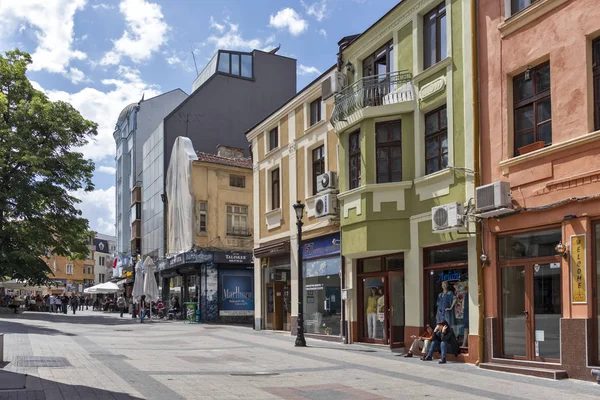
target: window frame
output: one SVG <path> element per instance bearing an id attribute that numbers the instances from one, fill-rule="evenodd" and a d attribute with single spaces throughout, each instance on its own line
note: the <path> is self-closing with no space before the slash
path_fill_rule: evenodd
<path id="1" fill-rule="evenodd" d="M 425 146 L 424 148 L 425 170 L 426 176 L 440 171 L 448 167 L 448 163 L 444 166 L 442 161 L 445 154 L 449 160 L 449 142 L 447 120 L 447 104 L 446 104 L 433 110 L 425 114 L 425 127 L 424 142 Z M 427 118 L 432 115 L 437 113 L 438 125 L 438 130 L 433 132 L 427 132 Z M 438 143 L 438 154 L 434 157 L 427 158 L 427 143 L 435 139 Z M 438 160 L 437 169 L 433 171 L 428 171 L 428 161 L 435 158 Z M 446 109 L 446 124 L 444 128 L 441 127 L 441 111 Z M 446 153 L 442 152 L 442 139 L 445 135 L 446 139 L 447 145 Z"/>
<path id="2" fill-rule="evenodd" d="M 227 204 L 226 207 L 227 222 L 226 223 L 226 234 L 229 236 L 249 236 L 249 221 L 248 219 L 249 215 L 248 211 L 249 209 L 248 205 L 231 204 Z M 240 230 L 236 232 L 235 224 L 236 216 L 239 219 L 245 218 L 245 227 L 240 228 Z M 236 213 L 236 208 L 244 209 L 245 212 L 240 211 Z"/>
<path id="3" fill-rule="evenodd" d="M 524 133 L 517 132 L 517 111 L 525 108 L 531 106 L 533 107 L 533 141 L 521 147 L 541 141 L 538 132 L 539 128 L 544 125 L 550 125 L 550 143 L 546 143 L 545 146 L 552 145 L 552 105 L 551 92 L 552 86 L 551 77 L 552 77 L 549 60 L 529 69 L 531 75 L 530 79 L 532 82 L 532 95 L 528 98 L 517 100 L 517 84 L 520 79 L 525 79 L 526 71 L 513 77 L 513 146 L 514 156 L 519 156 L 517 136 Z M 537 80 L 537 71 L 548 66 L 549 81 L 549 85 L 547 89 L 537 92 L 536 84 Z M 538 121 L 538 105 L 546 100 L 550 100 L 550 118 L 541 122 Z M 528 129 L 520 131 L 527 133 Z"/>
<path id="4" fill-rule="evenodd" d="M 389 121 L 379 122 L 375 123 L 376 147 L 375 160 L 376 158 L 376 183 L 380 183 L 401 182 L 402 180 L 402 127 L 401 120 L 393 120 Z M 392 161 L 391 152 L 394 147 L 400 147 L 400 180 L 393 180 Z M 388 179 L 385 181 L 380 181 L 379 158 L 380 151 L 385 151 L 387 152 L 387 172 Z M 393 127 L 396 123 L 400 129 L 400 140 L 391 140 Z M 387 141 L 379 142 L 378 138 L 379 132 L 379 128 L 386 128 Z"/>
<path id="5" fill-rule="evenodd" d="M 423 15 L 423 30 L 422 34 L 423 44 L 423 70 L 425 70 L 446 58 L 446 55 L 441 55 L 441 41 L 442 43 L 441 20 L 446 17 L 446 27 L 447 25 L 447 19 L 446 2 L 443 1 Z M 428 63 L 427 57 L 431 49 L 431 42 L 427 43 L 425 39 L 425 32 L 430 25 L 435 25 L 435 46 L 436 50 L 435 59 L 430 60 L 430 63 Z M 444 33 L 446 42 L 448 38 L 446 33 Z M 429 19 L 435 15 L 435 19 L 431 20 Z M 446 43 L 446 49 L 448 48 Z"/>
<path id="6" fill-rule="evenodd" d="M 363 67 L 362 76 L 364 77 L 375 76 L 379 75 L 376 70 L 376 64 L 381 63 L 385 57 L 386 69 L 386 74 L 392 73 L 393 68 L 392 64 L 394 55 L 394 49 L 393 40 L 390 40 L 382 46 L 368 56 L 363 60 Z"/>
<path id="7" fill-rule="evenodd" d="M 217 59 L 216 73 L 222 74 L 238 78 L 253 80 L 254 78 L 254 58 L 252 53 L 232 51 L 219 51 Z M 243 61 L 242 62 L 243 57 L 250 57 L 251 62 L 250 66 L 251 70 L 251 76 L 245 76 L 242 71 Z M 228 67 L 227 71 L 220 70 L 221 64 L 221 55 L 227 55 L 227 63 Z M 233 73 L 233 56 L 238 56 L 238 73 Z"/>
<path id="8" fill-rule="evenodd" d="M 600 130 L 600 36 L 592 41 L 592 83 L 593 97 L 594 119 L 594 131 Z"/>
<path id="9" fill-rule="evenodd" d="M 281 208 L 280 184 L 280 168 L 278 167 L 270 171 L 270 176 L 271 180 L 270 184 L 271 188 L 271 210 L 275 210 Z"/>
<path id="10" fill-rule="evenodd" d="M 196 234 L 207 234 L 207 228 L 208 220 L 207 216 L 208 212 L 208 202 L 204 200 L 197 200 L 196 203 L 196 214 L 197 224 Z M 201 227 L 204 222 L 204 229 Z M 204 219 L 204 221 L 201 220 Z"/>
<path id="11" fill-rule="evenodd" d="M 523 7 L 515 11 L 516 8 L 514 2 L 516 0 L 510 0 L 510 16 L 509 18 L 532 6 L 534 4 L 540 0 L 530 0 L 530 4 Z"/>
<path id="12" fill-rule="evenodd" d="M 361 152 L 360 133 L 360 129 L 350 133 L 348 139 L 348 161 L 349 165 L 348 174 L 348 186 L 349 190 L 357 188 L 361 186 Z M 352 149 L 352 141 L 356 138 L 358 145 L 354 151 Z M 352 175 L 352 169 L 353 163 L 356 168 L 356 175 L 354 178 Z"/>
<path id="13" fill-rule="evenodd" d="M 230 187 L 242 188 L 246 188 L 245 181 L 246 176 L 241 175 L 230 174 Z"/>
<path id="14" fill-rule="evenodd" d="M 320 97 L 310 102 L 309 107 L 309 127 L 315 126 L 318 122 L 322 121 L 322 97 Z M 317 108 L 316 109 L 316 118 L 317 119 L 313 120 L 313 107 Z"/>
<path id="15" fill-rule="evenodd" d="M 268 131 L 268 138 L 269 152 L 270 152 L 278 148 L 279 148 L 279 133 L 278 126 L 277 126 Z"/>
<path id="16" fill-rule="evenodd" d="M 65 274 L 68 275 L 73 275 L 74 273 L 74 268 L 72 263 L 69 263 L 65 265 Z"/>
<path id="17" fill-rule="evenodd" d="M 325 169 L 325 161 L 326 157 L 324 144 L 323 144 L 311 150 L 312 164 L 312 183 L 313 195 L 319 194 L 317 189 L 318 185 L 318 176 L 326 172 Z M 318 156 L 320 158 L 314 158 Z"/>

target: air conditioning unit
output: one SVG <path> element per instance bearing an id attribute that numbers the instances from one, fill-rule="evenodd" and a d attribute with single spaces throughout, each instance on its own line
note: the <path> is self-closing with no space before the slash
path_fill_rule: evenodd
<path id="1" fill-rule="evenodd" d="M 331 171 L 326 172 L 317 176 L 317 193 L 322 192 L 326 190 L 334 189 L 336 188 L 337 178 L 336 173 Z"/>
<path id="2" fill-rule="evenodd" d="M 498 181 L 490 184 L 484 185 L 476 188 L 476 212 L 481 213 L 493 210 L 502 209 L 512 209 L 510 190 L 510 183 L 505 181 Z"/>
<path id="3" fill-rule="evenodd" d="M 336 194 L 326 194 L 319 197 L 315 200 L 315 217 L 319 218 L 337 214 L 338 210 L 338 203 Z"/>
<path id="4" fill-rule="evenodd" d="M 463 204 L 455 202 L 432 208 L 432 228 L 434 232 L 442 233 L 444 232 L 455 231 L 463 227 L 464 223 Z"/>
<path id="5" fill-rule="evenodd" d="M 324 100 L 340 92 L 343 88 L 347 86 L 347 78 L 344 74 L 339 71 L 334 71 L 333 75 L 324 80 L 321 84 L 322 98 Z"/>

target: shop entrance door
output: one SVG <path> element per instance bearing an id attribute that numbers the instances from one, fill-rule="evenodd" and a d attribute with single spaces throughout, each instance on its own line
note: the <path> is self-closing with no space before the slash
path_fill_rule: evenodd
<path id="1" fill-rule="evenodd" d="M 283 330 L 284 319 L 284 309 L 283 298 L 284 300 L 283 286 L 283 282 L 266 283 L 267 305 L 267 329 L 278 330 Z"/>
<path id="2" fill-rule="evenodd" d="M 362 277 L 362 293 L 363 313 L 361 317 L 363 328 L 360 333 L 360 341 L 381 344 L 388 344 L 388 336 L 389 338 L 387 313 L 388 305 L 388 300 L 386 295 L 387 289 L 387 275 L 378 274 Z"/>
<path id="3" fill-rule="evenodd" d="M 501 268 L 502 320 L 502 357 L 528 360 L 558 362 L 560 358 L 560 320 L 562 312 L 561 307 L 561 262 L 551 262 L 549 263 L 528 263 L 523 265 L 505 267 Z"/>
<path id="4" fill-rule="evenodd" d="M 402 347 L 404 343 L 405 313 L 404 306 L 405 302 L 404 285 L 404 271 L 394 271 L 389 273 L 388 282 L 388 305 L 389 325 L 390 329 L 389 340 L 390 348 L 395 348 Z"/>

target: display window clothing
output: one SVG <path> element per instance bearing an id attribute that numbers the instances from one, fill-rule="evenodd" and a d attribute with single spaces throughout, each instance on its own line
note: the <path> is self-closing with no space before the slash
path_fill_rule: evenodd
<path id="1" fill-rule="evenodd" d="M 442 292 L 438 295 L 437 308 L 437 315 L 436 322 L 447 321 L 450 326 L 454 325 L 455 318 L 455 314 L 454 307 L 456 304 L 456 297 L 452 291 L 445 291 L 447 292 Z"/>

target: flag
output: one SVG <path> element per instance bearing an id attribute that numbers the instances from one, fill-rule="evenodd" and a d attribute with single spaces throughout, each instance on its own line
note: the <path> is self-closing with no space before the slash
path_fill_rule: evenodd
<path id="1" fill-rule="evenodd" d="M 115 269 L 117 265 L 118 259 L 119 258 L 115 257 L 114 260 L 112 268 Z"/>

